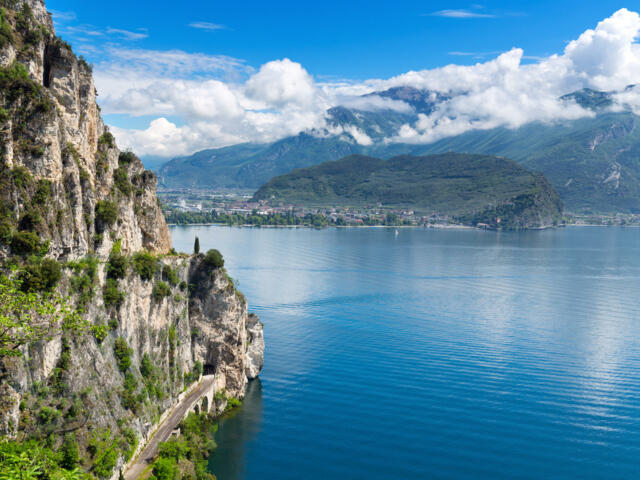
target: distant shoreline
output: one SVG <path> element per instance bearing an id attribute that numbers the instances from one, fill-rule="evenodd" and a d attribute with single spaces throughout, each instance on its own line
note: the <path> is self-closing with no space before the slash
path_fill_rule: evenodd
<path id="1" fill-rule="evenodd" d="M 536 228 L 530 228 L 519 230 L 510 230 L 492 229 L 462 225 L 400 225 L 396 226 L 376 225 L 330 225 L 319 227 L 315 227 L 311 225 L 261 225 L 245 224 L 231 225 L 224 223 L 194 223 L 184 224 L 168 223 L 169 227 L 217 226 L 224 227 L 253 228 L 298 229 L 314 229 L 319 230 L 327 228 L 336 228 L 340 229 L 357 228 L 372 228 L 401 229 L 415 229 L 420 228 L 427 229 L 448 230 L 452 229 L 459 230 L 468 230 L 491 231 L 495 232 L 502 231 L 510 232 L 519 231 L 539 231 L 550 230 L 568 227 L 576 227 L 580 228 L 584 227 L 617 228 L 640 228 L 640 225 L 614 225 L 592 224 L 568 224 L 556 226 L 548 226 Z"/>
<path id="2" fill-rule="evenodd" d="M 311 225 L 261 225 L 245 224 L 231 225 L 224 223 L 196 223 L 182 224 L 168 223 L 168 226 L 173 227 L 210 226 L 236 227 L 243 228 L 303 228 L 320 230 L 327 228 L 337 228 L 341 229 L 356 228 L 374 228 L 397 229 L 415 229 L 419 228 L 426 229 L 451 230 L 449 229 L 462 230 L 496 231 L 517 231 L 513 230 L 494 229 L 464 225 L 400 225 L 396 226 L 380 225 L 329 225 L 320 227 L 316 227 Z M 530 231 L 547 230 L 561 228 L 567 225 L 559 226 L 547 226 L 543 227 L 523 229 L 519 231 Z M 595 226 L 602 226 L 600 225 L 592 225 Z"/>

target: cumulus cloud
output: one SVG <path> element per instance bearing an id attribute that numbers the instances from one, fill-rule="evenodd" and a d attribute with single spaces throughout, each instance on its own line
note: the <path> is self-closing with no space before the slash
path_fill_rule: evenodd
<path id="1" fill-rule="evenodd" d="M 532 64 L 522 64 L 523 50 L 515 48 L 490 61 L 470 66 L 451 65 L 433 70 L 406 73 L 382 83 L 387 86 L 410 85 L 451 95 L 451 99 L 442 103 L 430 116 L 420 115 L 417 122 L 404 125 L 392 141 L 426 143 L 473 129 L 488 129 L 500 126 L 515 128 L 533 121 L 549 122 L 576 119 L 594 114 L 573 103 L 558 100 L 563 94 L 585 87 L 603 90 L 621 89 L 640 77 L 640 47 L 636 42 L 640 28 L 640 15 L 622 8 L 613 15 L 568 44 L 562 55 L 553 55 Z"/>
<path id="2" fill-rule="evenodd" d="M 513 128 L 535 121 L 548 122 L 564 121 L 594 115 L 572 101 L 561 101 L 561 95 L 586 87 L 602 90 L 621 90 L 615 97 L 618 106 L 640 111 L 640 92 L 624 87 L 640 80 L 640 47 L 636 42 L 640 29 L 640 15 L 622 8 L 568 44 L 561 53 L 526 64 L 523 50 L 514 48 L 491 59 L 471 66 L 450 65 L 434 69 L 408 72 L 389 79 L 374 79 L 358 82 L 319 82 L 300 64 L 286 58 L 269 62 L 255 70 L 236 58 L 172 51 L 164 52 L 136 49 L 114 49 L 106 60 L 96 66 L 96 79 L 104 112 L 158 117 L 144 130 L 113 129 L 120 143 L 132 148 L 142 155 L 172 156 L 242 142 L 268 142 L 304 131 L 326 134 L 346 135 L 363 146 L 375 141 L 360 130 L 347 126 L 338 131 L 327 125 L 326 110 L 339 104 L 364 111 L 391 110 L 408 114 L 408 120 L 388 142 L 426 143 L 474 129 L 486 129 L 502 126 Z M 396 86 L 408 86 L 440 93 L 445 99 L 428 115 L 415 115 L 407 103 L 369 94 Z M 166 119 L 180 117 L 180 126 Z"/>

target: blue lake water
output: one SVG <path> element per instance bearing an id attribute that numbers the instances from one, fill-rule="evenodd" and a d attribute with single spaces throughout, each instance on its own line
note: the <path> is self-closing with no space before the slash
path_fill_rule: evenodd
<path id="1" fill-rule="evenodd" d="M 216 438 L 219 448 L 210 460 L 210 469 L 221 480 L 481 478 L 638 478 L 640 472 L 640 229 L 602 228 L 569 228 L 543 232 L 505 233 L 465 230 L 402 229 L 397 237 L 392 229 L 289 229 L 206 227 L 173 227 L 173 242 L 177 250 L 191 251 L 195 234 L 200 238 L 202 249 L 217 248 L 224 254 L 228 269 L 265 325 L 266 363 L 260 380 L 252 383 L 242 410 L 221 422 Z"/>

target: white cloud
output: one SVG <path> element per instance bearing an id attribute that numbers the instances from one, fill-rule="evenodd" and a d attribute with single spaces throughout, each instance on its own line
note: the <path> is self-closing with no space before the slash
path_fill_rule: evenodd
<path id="1" fill-rule="evenodd" d="M 390 110 L 402 113 L 412 113 L 413 109 L 410 105 L 402 101 L 389 98 L 382 97 L 378 95 L 367 95 L 365 96 L 347 96 L 342 99 L 340 97 L 336 97 L 336 101 L 338 101 L 341 106 L 364 111 L 373 111 Z"/>
<path id="2" fill-rule="evenodd" d="M 495 18 L 495 15 L 461 9 L 448 9 L 434 12 L 429 15 L 434 16 L 452 18 L 466 19 L 473 18 Z"/>
<path id="3" fill-rule="evenodd" d="M 198 21 L 196 22 L 191 22 L 189 25 L 190 27 L 203 30 L 207 30 L 211 31 L 227 29 L 224 25 L 207 22 Z"/>
<path id="4" fill-rule="evenodd" d="M 67 11 L 49 10 L 53 18 L 54 22 L 64 22 L 76 20 L 77 16 L 75 12 L 71 11 Z"/>
<path id="5" fill-rule="evenodd" d="M 301 65 L 286 59 L 269 62 L 262 66 L 259 71 L 248 80 L 245 85 L 245 91 L 247 96 L 260 104 L 264 104 L 266 109 L 270 106 L 278 107 L 295 105 L 301 107 L 310 107 L 316 98 L 317 90 L 313 79 Z"/>
<path id="6" fill-rule="evenodd" d="M 268 142 L 304 131 L 349 135 L 362 145 L 374 141 L 363 132 L 348 128 L 338 132 L 327 128 L 325 111 L 332 106 L 345 105 L 362 110 L 390 109 L 401 112 L 411 112 L 408 104 L 375 96 L 360 96 L 396 86 L 409 86 L 441 93 L 448 97 L 429 115 L 419 115 L 402 127 L 390 141 L 425 143 L 473 129 L 487 129 L 499 126 L 515 128 L 532 121 L 550 122 L 570 120 L 594 114 L 572 102 L 558 100 L 563 94 L 586 87 L 604 90 L 619 90 L 640 79 L 640 47 L 636 42 L 640 28 L 640 15 L 623 8 L 568 44 L 562 53 L 523 64 L 524 52 L 517 47 L 492 59 L 469 66 L 451 65 L 429 70 L 413 71 L 385 80 L 318 82 L 298 63 L 285 59 L 268 62 L 255 71 L 241 60 L 223 56 L 186 53 L 181 51 L 159 51 L 115 48 L 108 52 L 108 59 L 95 66 L 96 77 L 103 112 L 159 117 L 144 130 L 113 129 L 119 140 L 143 155 L 172 156 L 242 142 Z M 620 103 L 640 111 L 640 94 L 631 89 L 615 97 Z M 169 122 L 166 117 L 180 117 L 182 127 Z"/>
<path id="7" fill-rule="evenodd" d="M 361 145 L 367 146 L 373 144 L 373 140 L 364 132 L 353 125 L 348 125 L 350 126 L 346 126 L 344 130 L 351 135 L 356 142 Z"/>
<path id="8" fill-rule="evenodd" d="M 132 41 L 148 38 L 149 35 L 147 33 L 140 31 L 135 32 L 122 29 L 112 28 L 107 28 L 106 33 L 109 34 L 114 34 L 123 38 L 127 40 L 134 40 Z"/>
<path id="9" fill-rule="evenodd" d="M 549 122 L 567 120 L 594 115 L 573 103 L 559 101 L 560 95 L 585 87 L 606 90 L 620 89 L 640 78 L 640 48 L 635 42 L 640 30 L 640 15 L 622 8 L 609 18 L 599 23 L 595 29 L 586 31 L 576 40 L 569 43 L 562 55 L 553 55 L 533 64 L 522 65 L 523 50 L 515 48 L 490 61 L 470 66 L 450 65 L 442 68 L 417 72 L 409 72 L 384 82 L 385 86 L 408 85 L 451 94 L 452 98 L 442 104 L 429 116 L 422 115 L 415 124 L 404 126 L 392 141 L 425 143 L 473 129 L 486 129 L 502 126 L 515 128 L 532 121 Z"/>

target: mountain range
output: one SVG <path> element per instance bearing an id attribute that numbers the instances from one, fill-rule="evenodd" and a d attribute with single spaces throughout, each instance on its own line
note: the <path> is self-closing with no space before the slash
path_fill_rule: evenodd
<path id="1" fill-rule="evenodd" d="M 640 118 L 631 112 L 611 109 L 613 93 L 584 89 L 560 97 L 594 111 L 593 116 L 570 121 L 551 123 L 533 122 L 516 129 L 501 127 L 485 130 L 475 130 L 427 144 L 390 143 L 384 140 L 394 136 L 402 125 L 415 123 L 419 114 L 429 114 L 448 98 L 438 93 L 407 87 L 397 87 L 374 94 L 382 104 L 375 108 L 365 104 L 373 100 L 372 94 L 360 97 L 358 102 L 332 108 L 327 113 L 328 129 L 323 132 L 305 132 L 267 144 L 244 144 L 202 151 L 190 156 L 173 159 L 158 170 L 160 185 L 167 188 L 236 189 L 255 190 L 277 175 L 354 154 L 361 154 L 384 159 L 400 155 L 424 155 L 433 153 L 458 152 L 497 155 L 513 159 L 531 170 L 543 173 L 557 190 L 569 210 L 579 212 L 640 212 L 640 132 L 637 127 Z"/>

